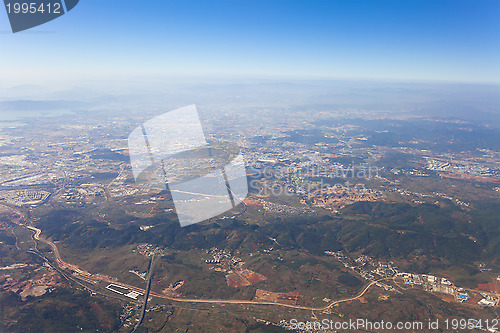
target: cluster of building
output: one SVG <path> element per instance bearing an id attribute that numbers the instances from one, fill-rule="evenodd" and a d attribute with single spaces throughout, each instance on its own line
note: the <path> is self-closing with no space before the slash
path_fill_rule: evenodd
<path id="1" fill-rule="evenodd" d="M 216 248 L 212 248 L 206 251 L 212 258 L 211 259 L 207 259 L 206 258 L 205 263 L 210 264 L 220 264 L 225 260 L 223 259 L 227 259 L 229 264 L 233 265 L 237 264 L 243 261 L 241 259 L 237 257 L 233 257 L 231 253 L 227 252 L 227 251 Z"/>
<path id="2" fill-rule="evenodd" d="M 419 274 L 404 272 L 399 272 L 398 268 L 394 266 L 394 262 L 382 262 L 368 256 L 362 255 L 353 260 L 342 251 L 333 252 L 331 251 L 326 251 L 325 254 L 333 256 L 339 260 L 343 265 L 367 280 L 374 281 L 381 278 L 388 277 L 400 278 L 404 284 L 410 286 L 420 288 L 426 291 L 430 292 L 447 294 L 453 296 L 457 301 L 464 302 L 472 298 L 465 289 L 455 286 L 451 281 L 445 278 L 427 274 Z M 481 293 L 482 299 L 477 304 L 485 306 L 495 306 L 500 304 L 500 296 L 490 293 Z M 388 290 L 392 290 L 394 287 L 383 284 L 378 285 Z"/>
<path id="3" fill-rule="evenodd" d="M 275 213 L 279 213 L 300 214 L 315 214 L 314 210 L 306 206 L 304 207 L 296 207 L 288 205 L 278 204 L 273 203 L 262 200 L 261 199 L 262 206 L 265 211 L 267 211 Z"/>
<path id="4" fill-rule="evenodd" d="M 138 306 L 133 303 L 126 303 L 119 318 L 121 323 L 122 323 L 123 327 L 127 328 L 133 326 L 139 319 L 137 316 L 134 321 L 133 318 L 139 308 Z"/>
<path id="5" fill-rule="evenodd" d="M 438 277 L 433 275 L 408 273 L 404 272 L 399 272 L 394 276 L 403 279 L 404 284 L 421 288 L 426 291 L 430 292 L 446 294 L 454 297 L 456 301 L 463 302 L 470 301 L 473 296 L 470 295 L 468 291 L 463 288 L 455 286 L 451 281 L 443 277 Z M 492 294 L 484 293 L 478 293 L 483 297 L 476 303 L 483 306 L 495 306 L 499 304 L 500 299 Z"/>
<path id="6" fill-rule="evenodd" d="M 5 200 L 6 203 L 20 207 L 21 206 L 29 205 L 33 206 L 38 205 L 44 202 L 48 199 L 51 194 L 50 192 L 42 190 L 17 190 L 13 191 L 0 191 L 0 200 Z"/>
<path id="7" fill-rule="evenodd" d="M 396 276 L 402 278 L 405 284 L 417 286 L 421 286 L 425 291 L 442 293 L 454 296 L 456 300 L 464 302 L 470 299 L 470 295 L 462 288 L 456 287 L 452 282 L 447 279 L 443 277 L 437 277 L 432 275 L 420 274 L 406 273 L 403 272 L 396 274 Z"/>
<path id="8" fill-rule="evenodd" d="M 427 168 L 434 171 L 454 173 L 467 174 L 476 175 L 484 177 L 495 177 L 500 176 L 500 168 L 493 167 L 484 165 L 476 161 L 467 161 L 463 160 L 459 163 L 455 162 L 451 162 L 446 160 L 428 159 L 427 162 Z"/>
<path id="9" fill-rule="evenodd" d="M 68 203 L 76 203 L 74 204 L 80 203 L 83 201 L 90 201 L 96 198 L 101 198 L 105 199 L 106 195 L 104 188 L 98 185 L 94 184 L 83 184 L 78 187 L 67 189 L 64 194 L 60 197 Z"/>
<path id="10" fill-rule="evenodd" d="M 153 246 L 152 244 L 146 243 L 140 243 L 142 244 L 138 244 L 135 249 L 132 250 L 133 253 L 138 253 L 147 257 L 151 257 L 153 254 L 154 253 L 163 253 L 163 250 L 158 247 Z"/>
<path id="11" fill-rule="evenodd" d="M 325 254 L 333 256 L 339 260 L 345 267 L 350 269 L 362 277 L 368 280 L 375 280 L 381 278 L 387 277 L 391 277 L 398 273 L 398 269 L 393 262 L 385 262 L 379 261 L 366 255 L 362 255 L 353 260 L 342 251 L 330 252 L 332 251 L 325 251 Z"/>
<path id="12" fill-rule="evenodd" d="M 130 196 L 138 194 L 140 190 L 131 186 L 127 185 L 123 185 L 121 186 L 113 187 L 109 189 L 110 195 L 110 197 L 115 198 L 119 197 Z"/>
<path id="13" fill-rule="evenodd" d="M 280 154 L 276 153 L 273 160 L 268 153 L 267 158 L 258 158 L 256 163 L 252 165 L 252 172 L 259 181 L 262 188 L 258 194 L 268 196 L 273 195 L 277 196 L 284 194 L 290 195 L 297 194 L 302 203 L 310 202 L 315 206 L 336 211 L 347 205 L 360 201 L 374 201 L 382 198 L 382 193 L 365 187 L 364 180 L 379 176 L 377 168 L 364 165 L 353 165 L 345 166 L 336 162 L 331 162 L 330 158 L 337 156 L 327 152 L 316 152 L 309 155 L 306 150 L 301 158 L 289 158 Z M 281 211 L 282 207 L 273 207 L 278 212 L 288 212 L 287 208 Z M 333 184 L 336 181 L 340 183 Z"/>
<path id="14" fill-rule="evenodd" d="M 484 298 L 480 300 L 477 304 L 486 307 L 492 307 L 497 305 L 498 303 L 498 299 L 487 294 L 482 294 L 482 295 Z"/>

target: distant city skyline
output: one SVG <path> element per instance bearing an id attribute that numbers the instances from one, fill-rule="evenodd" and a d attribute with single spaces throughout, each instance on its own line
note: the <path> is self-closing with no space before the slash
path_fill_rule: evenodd
<path id="1" fill-rule="evenodd" d="M 147 2 L 86 0 L 66 15 L 36 28 L 15 34 L 11 33 L 5 9 L 0 10 L 0 85 L 13 81 L 27 83 L 55 80 L 97 80 L 140 77 L 217 77 L 413 80 L 495 83 L 500 83 L 500 2 L 487 0 L 473 1 L 456 0 L 384 1 L 280 1 L 239 1 L 151 1 Z"/>

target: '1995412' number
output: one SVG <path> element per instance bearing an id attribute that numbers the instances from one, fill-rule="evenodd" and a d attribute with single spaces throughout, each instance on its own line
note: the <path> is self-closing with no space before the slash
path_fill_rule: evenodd
<path id="1" fill-rule="evenodd" d="M 15 14 L 20 14 L 18 13 L 27 14 L 43 13 L 54 14 L 61 14 L 61 3 L 43 3 L 39 5 L 36 3 L 29 3 L 25 2 L 23 3 L 7 3 L 6 6 L 8 14 L 14 13 Z"/>

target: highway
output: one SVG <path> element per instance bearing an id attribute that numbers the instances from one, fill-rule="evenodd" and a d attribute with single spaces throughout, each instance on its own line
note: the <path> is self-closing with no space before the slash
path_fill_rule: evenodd
<path id="1" fill-rule="evenodd" d="M 151 284 L 152 277 L 153 275 L 155 252 L 153 252 L 153 254 L 150 260 L 148 270 L 147 285 L 146 290 L 144 294 L 144 299 L 139 320 L 131 333 L 134 333 L 139 327 L 142 323 L 145 317 L 148 300 L 150 294 Z"/>
<path id="2" fill-rule="evenodd" d="M 323 307 L 308 307 L 296 305 L 292 305 L 280 303 L 270 302 L 265 302 L 246 300 L 229 300 L 207 299 L 195 299 L 175 298 L 155 293 L 150 294 L 156 297 L 178 302 L 202 303 L 223 304 L 235 304 L 258 305 L 269 305 L 278 306 L 297 309 L 303 310 L 318 311 L 323 311 L 328 309 L 336 305 L 341 303 L 348 302 L 358 299 L 364 296 L 372 286 L 383 280 L 389 280 L 393 278 L 383 278 L 378 280 L 370 282 L 355 296 L 334 301 Z"/>

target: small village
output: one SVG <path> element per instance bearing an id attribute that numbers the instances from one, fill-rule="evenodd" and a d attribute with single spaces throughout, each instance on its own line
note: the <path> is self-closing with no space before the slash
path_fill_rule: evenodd
<path id="1" fill-rule="evenodd" d="M 394 266 L 393 262 L 382 262 L 368 256 L 362 255 L 353 260 L 342 251 L 334 252 L 326 251 L 325 254 L 333 256 L 339 260 L 344 266 L 365 279 L 370 281 L 374 281 L 385 278 L 391 278 L 400 289 L 405 289 L 409 288 L 420 289 L 427 292 L 449 296 L 457 302 L 475 304 L 486 307 L 495 307 L 500 305 L 500 299 L 497 295 L 500 288 L 500 276 L 493 282 L 498 286 L 496 291 L 467 290 L 454 285 L 449 279 L 428 274 L 419 274 L 404 272 L 400 272 L 398 268 Z M 385 289 L 390 290 L 394 290 L 394 286 L 390 285 Z"/>

